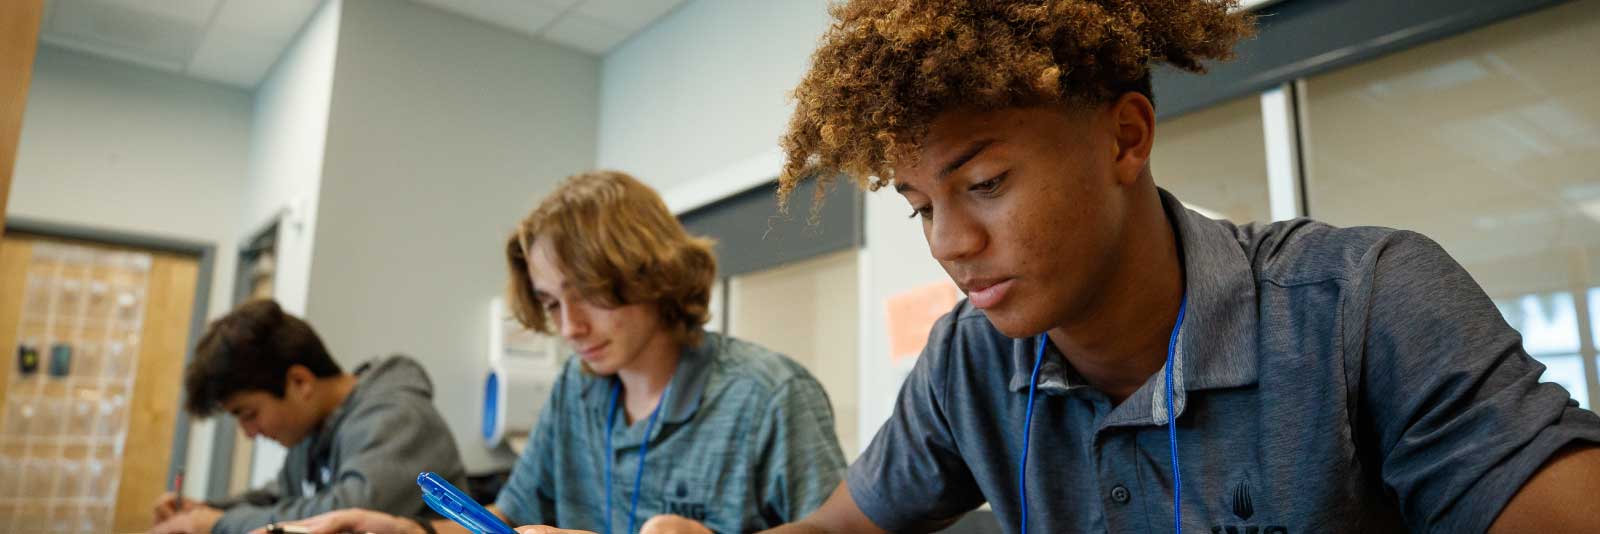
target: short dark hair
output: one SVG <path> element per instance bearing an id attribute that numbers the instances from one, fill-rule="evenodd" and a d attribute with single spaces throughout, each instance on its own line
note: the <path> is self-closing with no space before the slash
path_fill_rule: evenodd
<path id="1" fill-rule="evenodd" d="M 301 365 L 318 377 L 336 376 L 343 372 L 309 324 L 287 313 L 272 299 L 249 301 L 210 324 L 196 346 L 194 359 L 185 370 L 186 410 L 198 417 L 206 417 L 217 411 L 226 400 L 236 394 L 252 391 L 264 391 L 278 398 L 284 396 L 286 375 L 292 366 Z"/>

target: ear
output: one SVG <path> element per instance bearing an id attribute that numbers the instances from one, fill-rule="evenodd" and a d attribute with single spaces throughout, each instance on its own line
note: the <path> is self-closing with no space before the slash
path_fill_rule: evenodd
<path id="1" fill-rule="evenodd" d="M 297 364 L 290 367 L 286 374 L 285 396 L 302 400 L 310 398 L 316 382 L 316 376 L 305 366 Z"/>
<path id="2" fill-rule="evenodd" d="M 1154 139 L 1155 121 L 1153 104 L 1142 94 L 1130 92 L 1123 95 L 1111 104 L 1108 110 L 1108 117 L 1115 142 L 1113 149 L 1113 171 L 1119 183 L 1129 185 L 1140 179 L 1148 165 Z"/>

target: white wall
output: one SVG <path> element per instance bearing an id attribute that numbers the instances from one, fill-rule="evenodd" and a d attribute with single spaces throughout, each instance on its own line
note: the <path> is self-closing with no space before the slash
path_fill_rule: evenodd
<path id="1" fill-rule="evenodd" d="M 860 392 L 858 421 L 864 446 L 890 416 L 899 391 L 898 387 L 886 387 L 882 384 L 901 384 L 915 362 L 912 358 L 897 364 L 892 364 L 887 322 L 886 302 L 890 296 L 935 282 L 949 282 L 949 277 L 932 257 L 919 223 L 906 217 L 910 211 L 909 204 L 897 194 L 886 190 L 867 195 L 865 209 L 865 238 L 867 253 L 862 256 L 862 339 L 864 356 L 859 363 L 863 386 Z"/>
<path id="2" fill-rule="evenodd" d="M 727 194 L 773 180 L 781 168 L 776 141 L 786 127 L 792 108 L 787 96 L 803 74 L 819 38 L 830 22 L 823 0 L 748 1 L 738 0 L 694 0 L 612 52 L 604 62 L 599 145 L 599 165 L 627 170 L 661 190 L 672 208 L 680 212 Z M 906 369 L 890 366 L 884 303 L 889 294 L 948 278 L 930 256 L 917 224 L 904 218 L 905 202 L 891 192 L 869 194 L 866 206 L 866 246 L 858 261 L 860 332 L 858 362 L 861 370 L 858 424 L 860 442 L 864 446 L 889 415 L 898 387 Z"/>
<path id="3" fill-rule="evenodd" d="M 205 243 L 216 247 L 206 312 L 213 318 L 226 313 L 230 307 L 238 241 L 236 222 L 247 189 L 247 154 L 250 148 L 252 103 L 250 94 L 242 90 L 105 60 L 43 45 L 37 54 L 11 192 L 10 215 L 38 220 Z M 187 468 L 191 480 L 207 480 L 212 430 L 208 421 L 192 421 Z M 203 495 L 203 484 L 190 484 L 187 492 L 196 497 Z"/>
<path id="4" fill-rule="evenodd" d="M 214 316 L 227 312 L 232 279 L 232 256 L 222 252 L 235 247 L 235 236 L 228 230 L 243 197 L 251 111 L 250 95 L 241 90 L 104 60 L 47 45 L 39 47 L 15 168 L 10 215 L 46 221 L 201 242 L 218 247 L 208 311 Z"/>
<path id="5" fill-rule="evenodd" d="M 471 20 L 407 2 L 345 0 L 341 19 L 317 225 L 307 316 L 343 365 L 394 352 L 410 354 L 425 365 L 435 383 L 435 403 L 449 422 L 470 472 L 508 466 L 515 457 L 485 448 L 479 432 L 482 381 L 487 370 L 488 302 L 505 288 L 503 238 L 559 179 L 594 166 L 600 66 L 597 57 L 539 42 Z"/>
<path id="6" fill-rule="evenodd" d="M 600 166 L 630 171 L 663 191 L 775 150 L 792 108 L 787 94 L 800 79 L 817 39 L 829 24 L 825 0 L 692 0 L 613 51 L 604 61 L 598 162 Z"/>
<path id="7" fill-rule="evenodd" d="M 278 233 L 274 296 L 289 313 L 305 315 L 324 161 L 324 149 L 333 84 L 335 53 L 339 43 L 341 0 L 330 0 L 323 5 L 268 74 L 256 92 L 249 150 L 248 181 L 245 188 L 243 209 L 226 227 L 241 240 L 264 228 L 275 216 L 284 215 Z M 268 439 L 257 438 L 250 486 L 259 486 L 274 477 L 287 451 Z M 326 329 L 312 321 L 322 335 Z M 237 256 L 236 246 L 228 255 Z"/>

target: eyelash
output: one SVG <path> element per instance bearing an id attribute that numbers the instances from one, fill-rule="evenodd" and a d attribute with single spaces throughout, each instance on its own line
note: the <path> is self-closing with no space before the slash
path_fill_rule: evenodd
<path id="1" fill-rule="evenodd" d="M 979 183 L 969 187 L 969 191 L 975 192 L 985 195 L 993 195 L 1003 181 L 1008 177 L 1009 171 L 988 180 Z M 926 218 L 931 216 L 931 207 L 925 207 L 923 208 L 913 208 L 912 212 L 908 218 L 914 219 L 920 216 Z"/>
<path id="2" fill-rule="evenodd" d="M 975 184 L 968 189 L 972 191 L 987 195 L 993 194 L 998 189 L 1001 184 L 1009 175 L 1009 170 L 991 179 Z"/>

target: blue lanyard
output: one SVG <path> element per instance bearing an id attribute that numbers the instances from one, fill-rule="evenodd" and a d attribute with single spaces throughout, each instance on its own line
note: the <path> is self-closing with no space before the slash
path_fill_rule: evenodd
<path id="1" fill-rule="evenodd" d="M 613 385 L 608 410 L 605 438 L 606 458 L 604 474 L 606 492 L 605 497 L 606 525 L 605 530 L 607 534 L 611 533 L 612 511 L 614 449 L 612 436 L 621 389 L 620 378 Z M 660 398 L 656 407 L 651 413 L 640 449 L 639 469 L 636 474 L 630 508 L 627 534 L 633 534 L 635 526 L 645 464 L 650 437 L 662 407 L 666 402 L 671 388 L 670 383 Z"/>
<path id="2" fill-rule="evenodd" d="M 1170 334 L 1165 367 L 1166 404 L 1168 419 L 1167 423 L 1171 456 L 1171 462 L 1174 485 L 1173 505 L 1174 513 L 1174 530 L 1176 534 L 1182 534 L 1181 507 L 1181 483 L 1175 422 L 1173 372 L 1175 352 L 1180 331 L 1186 314 L 1187 301 L 1186 294 L 1181 302 L 1176 322 Z M 1020 534 L 1028 534 L 1028 508 L 1026 478 L 1026 468 L 1029 448 L 1034 401 L 1039 371 L 1048 339 L 1046 333 L 1040 333 L 1036 340 L 1037 347 L 1036 358 L 1031 374 L 1023 434 L 1023 441 L 1019 468 L 1020 518 Z"/>

